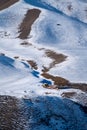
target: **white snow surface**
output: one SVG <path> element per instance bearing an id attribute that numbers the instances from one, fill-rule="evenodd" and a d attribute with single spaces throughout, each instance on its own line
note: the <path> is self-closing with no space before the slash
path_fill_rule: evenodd
<path id="1" fill-rule="evenodd" d="M 48 72 L 54 75 L 60 76 L 65 78 L 72 82 L 74 82 L 87 83 L 87 50 L 86 52 L 87 46 L 87 29 L 86 18 L 84 13 L 82 13 L 82 10 L 86 8 L 86 3 L 82 2 L 83 1 L 78 1 L 79 4 L 81 4 L 82 8 L 78 6 L 76 1 L 72 0 L 68 1 L 73 5 L 73 10 L 71 13 L 67 11 L 68 0 L 65 2 L 62 0 L 54 0 L 56 1 L 50 0 L 44 1 L 40 0 L 38 1 L 33 0 L 28 1 L 26 4 L 26 0 L 20 0 L 20 1 L 8 8 L 4 10 L 0 11 L 0 53 L 4 53 L 6 55 L 4 56 L 0 55 L 0 94 L 15 95 L 20 97 L 23 96 L 32 94 L 35 95 L 45 95 L 46 91 L 52 94 L 57 96 L 61 96 L 61 91 L 66 91 L 64 90 L 59 91 L 53 90 L 49 90 L 42 87 L 42 83 L 41 82 L 44 78 L 40 75 L 43 67 L 44 66 L 48 67 L 52 60 L 52 59 L 49 58 L 45 56 L 45 51 L 43 50 L 39 50 L 39 48 L 43 48 L 53 50 L 58 53 L 66 54 L 68 58 L 63 62 L 62 63 L 55 66 Z M 34 23 L 32 26 L 32 29 L 28 39 L 23 40 L 18 38 L 19 33 L 18 33 L 20 22 L 21 24 L 28 9 L 38 8 L 42 11 L 39 17 Z M 32 60 L 36 62 L 38 66 L 38 70 L 37 71 L 39 76 L 37 77 L 34 72 L 35 70 L 31 68 L 27 62 L 26 61 L 28 60 Z M 24 42 L 28 42 L 32 44 L 28 46 L 23 46 L 20 44 Z M 20 57 L 17 59 L 13 58 L 16 56 Z M 78 12 L 80 12 L 84 15 L 79 15 Z M 32 4 L 31 5 L 31 1 L 34 3 Z M 78 9 L 78 11 L 75 10 Z M 25 93 L 27 92 L 28 94 Z"/>
<path id="2" fill-rule="evenodd" d="M 77 89 L 60 89 L 62 90 L 47 89 L 42 87 L 42 83 L 45 78 L 40 75 L 44 66 L 48 67 L 52 60 L 48 57 L 46 57 L 45 53 L 45 49 L 49 49 L 67 56 L 67 59 L 63 62 L 54 66 L 53 68 L 49 70 L 50 74 L 63 77 L 71 82 L 82 83 L 87 83 L 87 23 L 87 0 L 28 0 L 20 0 L 20 1 L 8 8 L 4 10 L 0 11 L 0 95 L 7 95 L 19 97 L 23 97 L 24 101 L 24 105 L 28 107 L 28 109 L 32 109 L 35 110 L 31 114 L 31 118 L 29 118 L 29 124 L 35 124 L 40 122 L 40 125 L 35 125 L 31 130 L 65 130 L 67 129 L 72 130 L 76 129 L 81 130 L 86 130 L 87 126 L 86 121 L 87 123 L 87 118 L 85 114 L 81 111 L 80 106 L 71 101 L 67 99 L 62 100 L 61 95 L 67 92 L 73 92 L 77 93 L 70 99 L 84 106 L 87 106 L 87 93 Z M 33 8 L 37 8 L 41 10 L 41 13 L 38 19 L 34 23 L 31 30 L 30 34 L 27 39 L 23 40 L 18 37 L 19 26 L 28 10 Z M 32 67 L 28 64 L 27 60 L 32 60 L 37 63 L 38 69 L 36 70 L 32 69 Z M 28 45 L 20 45 L 25 42 L 31 43 Z M 48 123 L 49 118 L 49 126 L 44 123 Z M 53 83 L 50 79 L 46 81 L 49 81 Z M 32 101 L 25 99 L 31 99 Z M 18 57 L 17 59 L 14 57 Z"/>

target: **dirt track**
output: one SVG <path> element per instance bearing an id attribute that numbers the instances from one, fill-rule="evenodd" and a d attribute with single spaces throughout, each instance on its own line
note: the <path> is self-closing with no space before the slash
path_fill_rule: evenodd
<path id="1" fill-rule="evenodd" d="M 20 0 L 0 0 L 0 10 L 6 9 L 7 8 L 15 3 L 19 1 Z"/>

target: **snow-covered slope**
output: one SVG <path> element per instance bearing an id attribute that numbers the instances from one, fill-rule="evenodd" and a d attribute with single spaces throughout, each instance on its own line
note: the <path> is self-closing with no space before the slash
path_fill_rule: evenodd
<path id="1" fill-rule="evenodd" d="M 62 64 L 64 66 L 61 72 L 57 70 L 60 70 L 60 68 L 56 68 L 56 72 L 54 68 L 49 72 L 53 74 L 59 75 L 70 80 L 74 82 L 87 82 L 86 70 L 87 56 L 86 58 L 87 39 L 86 34 L 87 36 L 87 25 L 77 17 L 76 18 L 70 15 L 62 13 L 64 11 L 59 9 L 58 7 L 54 7 L 58 5 L 63 8 L 64 5 L 64 8 L 66 4 L 67 7 L 67 2 L 65 2 L 61 3 L 60 1 L 44 1 L 42 4 L 42 1 L 38 0 L 40 1 L 29 0 L 31 1 L 25 0 L 28 3 L 35 6 L 46 9 L 44 11 L 43 9 L 39 19 L 34 23 L 32 27 L 31 34 L 29 34 L 33 37 L 28 40 L 33 43 L 36 43 L 43 44 L 43 45 L 51 47 L 53 46 L 54 50 L 57 49 L 60 53 L 60 50 L 67 55 L 69 60 L 67 60 L 66 65 L 64 62 L 64 65 Z M 74 1 L 71 2 L 75 5 L 76 5 L 76 2 Z M 76 7 L 76 9 L 80 8 L 80 6 Z M 71 71 L 67 71 L 68 68 Z M 78 13 L 79 12 L 76 12 L 76 16 Z M 85 10 L 85 5 L 83 7 Z M 82 12 L 82 7 L 81 9 L 81 14 Z M 81 76 L 83 73 L 83 77 Z M 72 71 L 73 73 L 73 74 L 71 73 Z M 80 12 L 79 9 L 78 11 Z M 85 15 L 84 18 L 85 20 Z M 75 77 L 73 76 L 76 75 Z M 78 1 L 77 3 L 79 3 Z M 64 4 L 62 3 L 66 3 Z M 83 56 L 84 54 L 84 58 Z M 35 33 L 36 32 L 38 33 Z M 72 58 L 73 57 L 75 58 Z"/>
<path id="2" fill-rule="evenodd" d="M 23 65 L 22 61 L 26 62 L 26 65 L 29 66 L 27 61 L 33 61 L 37 66 L 37 71 L 42 79 L 41 72 L 42 74 L 43 67 L 49 68 L 49 65 L 53 63 L 52 58 L 46 56 L 46 51 L 49 49 L 51 53 L 53 51 L 57 53 L 61 53 L 67 56 L 66 60 L 60 64 L 56 64 L 47 71 L 52 75 L 60 76 L 70 81 L 71 82 L 82 83 L 87 83 L 87 55 L 86 51 L 87 45 L 86 46 L 87 36 L 86 38 L 87 32 L 87 27 L 86 23 L 77 16 L 76 16 L 76 19 L 72 14 L 66 13 L 64 8 L 66 8 L 67 7 L 69 3 L 74 4 L 71 6 L 75 6 L 75 9 L 82 13 L 83 8 L 85 9 L 86 4 L 81 1 L 66 1 L 66 2 L 58 0 L 59 1 L 54 1 L 36 0 L 38 1 L 32 0 L 20 0 L 20 1 L 16 3 L 10 7 L 1 11 L 0 12 L 0 18 L 1 16 L 0 23 L 0 52 L 3 53 L 10 58 L 13 58 L 15 63 L 18 62 L 18 67 L 19 69 L 21 65 Z M 27 39 L 19 39 L 20 25 L 26 15 L 27 11 L 32 9 L 35 8 L 41 10 L 41 12 L 39 16 L 33 24 L 29 35 Z M 15 69 L 14 65 L 13 68 L 8 68 L 7 68 L 5 64 L 5 69 L 9 74 L 8 75 L 12 77 L 11 74 L 13 71 L 13 73 L 17 71 L 18 71 L 18 73 L 16 77 L 20 79 L 22 74 L 20 72 L 28 74 L 28 67 L 25 73 L 25 68 L 21 68 L 21 71 Z M 80 7 L 75 3 L 82 3 L 82 8 L 79 10 Z M 4 74 L 2 69 L 1 70 L 0 72 L 2 77 Z M 12 72 L 10 73 L 10 72 L 9 69 L 11 69 Z M 4 66 L 0 65 L 3 69 Z M 79 13 L 75 12 L 76 15 Z M 85 20 L 85 16 L 83 14 L 84 18 Z M 0 62 L 2 62 L 1 59 Z M 39 80 L 41 80 L 40 77 Z M 33 84 L 33 79 L 32 82 Z M 1 83 L 2 85 L 2 80 Z"/>
<path id="3" fill-rule="evenodd" d="M 72 130 L 77 129 L 86 130 L 87 126 L 83 127 L 86 121 L 86 114 L 82 110 L 79 105 L 69 100 L 72 100 L 84 106 L 87 106 L 87 88 L 83 89 L 85 85 L 87 87 L 87 44 L 87 0 L 65 0 L 67 1 L 61 0 L 20 0 L 7 8 L 1 10 L 0 13 L 0 95 L 7 95 L 21 97 L 24 99 L 24 105 L 28 107 L 29 110 L 31 106 L 34 111 L 29 120 L 29 124 L 36 123 L 35 129 L 32 125 L 32 130 L 36 130 L 38 129 L 42 130 L 46 129 L 53 130 L 57 129 L 58 130 L 65 130 L 69 128 Z M 40 126 L 37 125 L 40 119 L 43 122 L 44 119 L 52 114 L 53 112 L 53 116 L 49 117 L 49 123 L 50 127 L 42 123 Z M 58 83 L 59 79 L 63 80 L 60 86 Z M 64 81 L 68 81 L 69 83 L 63 84 Z M 77 126 L 71 126 L 77 122 Z M 66 97 L 71 99 L 61 99 Z M 33 103 L 29 103 L 30 99 L 31 99 Z M 37 118 L 33 115 L 35 112 Z M 70 114 L 74 111 L 74 115 Z M 38 113 L 40 113 L 40 118 L 38 114 Z M 57 116 L 54 116 L 56 112 Z M 62 89 L 57 90 L 61 87 Z M 32 119 L 35 117 L 37 119 Z M 45 86 L 45 84 L 49 86 Z M 43 100 L 43 102 L 40 101 Z"/>
<path id="4" fill-rule="evenodd" d="M 52 92 L 49 90 L 47 90 L 43 88 L 41 84 L 44 82 L 44 78 L 40 77 L 40 74 L 36 71 L 31 69 L 31 67 L 26 63 L 28 62 L 22 61 L 16 61 L 13 59 L 3 55 L 1 55 L 0 58 L 0 94 L 3 95 L 10 95 L 20 97 L 24 97 L 29 98 L 27 97 L 33 96 L 33 97 L 38 95 L 42 95 L 46 93 L 44 92 Z M 55 91 L 51 91 L 54 92 L 54 95 L 58 93 L 54 90 Z"/>
<path id="5" fill-rule="evenodd" d="M 49 10 L 50 8 L 50 11 L 53 7 L 56 12 L 57 10 L 60 11 L 65 14 L 72 17 L 73 18 L 74 18 L 78 21 L 83 21 L 81 22 L 87 23 L 87 0 L 65 0 L 67 1 L 61 0 L 54 0 L 56 1 L 52 0 L 37 0 L 37 2 L 35 0 L 31 1 L 33 0 L 25 0 L 25 1 L 30 3 L 34 5 L 35 5 L 36 2 L 37 4 L 38 2 L 39 6 L 44 5 L 44 7 L 47 7 L 45 8 L 49 7 L 49 4 L 50 6 Z"/>
<path id="6" fill-rule="evenodd" d="M 62 53 L 67 56 L 66 60 L 60 64 L 56 64 L 56 65 L 50 68 L 48 72 L 53 75 L 60 76 L 72 82 L 87 83 L 87 66 L 86 68 L 87 60 L 86 50 L 87 46 L 87 30 L 87 26 L 85 22 L 84 23 L 85 17 L 83 12 L 82 12 L 83 8 L 85 10 L 86 3 L 85 3 L 81 1 L 66 1 L 66 2 L 58 0 L 53 1 L 37 0 L 38 1 L 32 0 L 20 0 L 20 1 L 16 3 L 10 7 L 1 11 L 0 12 L 0 52 L 3 53 L 9 57 L 13 58 L 17 57 L 19 61 L 20 62 L 22 62 L 22 60 L 27 61 L 34 61 L 37 65 L 38 73 L 42 73 L 43 67 L 47 67 L 48 68 L 52 61 L 52 58 L 48 57 L 46 57 L 46 50 L 50 49 L 50 51 L 54 51 L 57 53 Z M 41 12 L 39 16 L 36 20 L 31 27 L 31 30 L 29 35 L 27 39 L 20 39 L 19 35 L 20 31 L 20 23 L 22 26 L 22 21 L 23 21 L 25 16 L 26 16 L 27 11 L 32 9 L 35 8 L 41 10 Z M 65 8 L 70 4 L 76 7 L 73 7 L 73 11 L 76 16 L 72 15 L 73 13 L 69 14 L 67 9 L 67 12 Z M 80 13 L 80 12 L 83 14 L 84 20 L 78 16 L 77 17 L 78 12 Z M 76 3 L 81 4 L 82 8 L 81 9 L 79 5 Z M 72 11 L 72 7 L 68 7 L 71 11 Z M 76 8 L 79 11 L 75 13 Z M 2 74 L 3 76 L 3 71 Z"/>

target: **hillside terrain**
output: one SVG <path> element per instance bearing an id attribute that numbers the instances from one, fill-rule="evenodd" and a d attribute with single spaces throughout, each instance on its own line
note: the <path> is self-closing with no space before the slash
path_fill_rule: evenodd
<path id="1" fill-rule="evenodd" d="M 87 0 L 49 0 L 0 0 L 0 130 L 87 130 L 87 67 Z"/>

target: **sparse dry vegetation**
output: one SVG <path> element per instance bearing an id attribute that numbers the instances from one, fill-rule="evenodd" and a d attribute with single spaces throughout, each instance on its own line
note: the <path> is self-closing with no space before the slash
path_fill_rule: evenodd
<path id="1" fill-rule="evenodd" d="M 0 130 L 24 130 L 25 124 L 26 126 L 26 121 L 24 116 L 23 118 L 24 113 L 21 112 L 23 112 L 18 105 L 19 103 L 18 99 L 14 98 L 16 97 L 6 96 L 0 96 Z"/>

